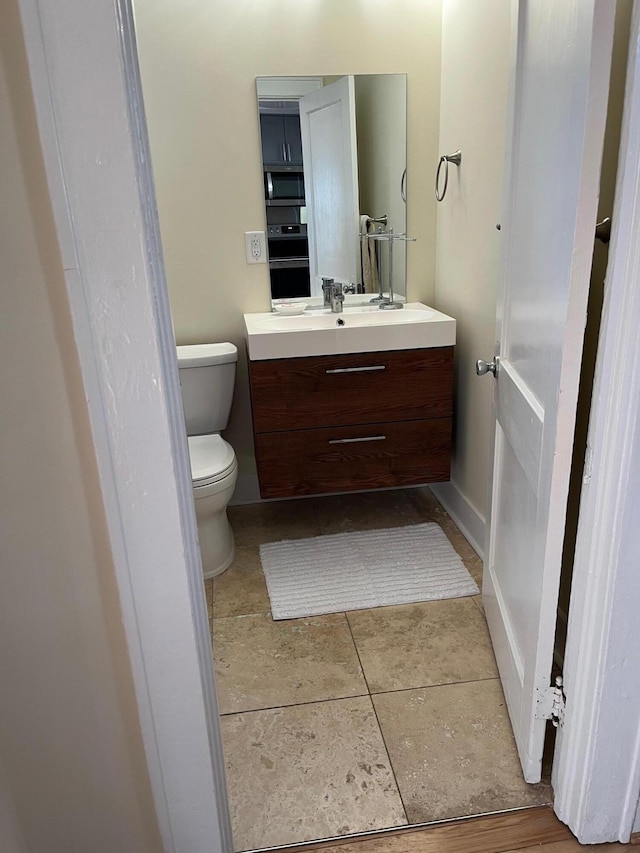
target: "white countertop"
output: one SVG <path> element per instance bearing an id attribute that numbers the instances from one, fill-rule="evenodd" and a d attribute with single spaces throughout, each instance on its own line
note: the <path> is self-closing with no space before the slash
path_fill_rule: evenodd
<path id="1" fill-rule="evenodd" d="M 376 306 L 345 306 L 343 313 L 335 314 L 326 309 L 307 311 L 300 315 L 288 316 L 273 312 L 245 314 L 244 318 L 247 335 L 249 357 L 253 360 L 275 359 L 347 353 L 454 346 L 456 338 L 456 320 L 422 303 L 406 303 L 403 308 L 395 310 L 382 310 Z"/>

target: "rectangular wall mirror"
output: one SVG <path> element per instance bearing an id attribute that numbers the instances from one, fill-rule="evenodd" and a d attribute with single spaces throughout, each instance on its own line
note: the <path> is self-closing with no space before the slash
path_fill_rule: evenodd
<path id="1" fill-rule="evenodd" d="M 303 300 L 322 295 L 322 277 L 329 277 L 342 283 L 350 301 L 364 303 L 389 290 L 390 280 L 396 297 L 406 299 L 406 243 L 393 240 L 393 256 L 390 264 L 390 241 L 371 237 L 376 233 L 406 234 L 406 74 L 375 74 L 324 77 L 274 77 L 257 79 L 268 254 L 272 300 Z"/>

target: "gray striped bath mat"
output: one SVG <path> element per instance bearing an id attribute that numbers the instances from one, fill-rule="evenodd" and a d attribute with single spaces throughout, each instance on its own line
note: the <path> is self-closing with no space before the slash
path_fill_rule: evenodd
<path id="1" fill-rule="evenodd" d="M 411 526 L 336 534 L 260 545 L 260 555 L 266 579 L 274 619 L 287 619 L 382 606 L 475 595 L 480 591 L 441 528 L 435 522 Z"/>

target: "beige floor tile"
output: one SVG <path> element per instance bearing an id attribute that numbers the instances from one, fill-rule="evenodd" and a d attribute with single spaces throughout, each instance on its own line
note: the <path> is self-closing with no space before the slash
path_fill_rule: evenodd
<path id="1" fill-rule="evenodd" d="M 268 502 L 243 506 L 228 507 L 228 517 L 233 530 L 236 546 L 254 546 L 269 542 L 315 536 L 320 532 L 316 513 L 312 501 L 307 499 Z"/>
<path id="2" fill-rule="evenodd" d="M 286 844 L 406 824 L 406 819 L 369 696 L 229 716 L 222 718 L 222 735 L 227 764 L 227 775 L 235 849 L 240 850 Z"/>
<path id="3" fill-rule="evenodd" d="M 349 628 L 344 614 L 338 614 L 294 620 L 273 621 L 270 615 L 258 615 L 213 620 L 213 645 L 217 687 L 221 713 L 224 714 L 368 694 Z"/>
<path id="4" fill-rule="evenodd" d="M 443 529 L 468 570 L 478 585 L 481 586 L 482 580 L 483 561 L 427 486 L 417 489 L 407 490 L 407 496 L 418 510 L 423 522 L 430 521 L 437 522 Z"/>
<path id="5" fill-rule="evenodd" d="M 443 516 L 439 521 L 440 525 L 458 554 L 461 558 L 465 566 L 480 587 L 482 582 L 483 561 L 450 517 L 445 512 Z"/>
<path id="6" fill-rule="evenodd" d="M 470 598 L 459 598 L 349 612 L 348 619 L 371 693 L 458 682 L 494 678 L 498 674 L 485 620 Z"/>
<path id="7" fill-rule="evenodd" d="M 270 609 L 270 602 L 260 559 L 258 547 L 238 546 L 236 550 L 234 563 L 221 575 L 214 579 L 212 593 L 212 610 L 214 618 L 241 616 L 259 613 L 268 613 Z"/>
<path id="8" fill-rule="evenodd" d="M 482 560 L 452 520 L 447 515 L 446 519 L 441 522 L 441 526 L 454 548 L 461 558 L 465 566 L 480 588 L 482 584 L 483 566 Z"/>
<path id="9" fill-rule="evenodd" d="M 448 516 L 446 512 L 429 487 L 425 486 L 406 490 L 406 494 L 419 511 L 423 522 L 429 522 L 431 521 L 439 523 Z"/>
<path id="10" fill-rule="evenodd" d="M 360 493 L 349 495 L 339 495 L 312 499 L 317 513 L 322 534 L 330 534 L 363 530 L 380 529 L 421 523 L 420 514 L 403 489 L 368 493 Z"/>
<path id="11" fill-rule="evenodd" d="M 478 595 L 473 597 L 473 600 L 476 605 L 482 614 L 485 615 L 484 605 L 483 604 L 482 595 Z"/>
<path id="12" fill-rule="evenodd" d="M 527 785 L 523 779 L 500 685 L 497 680 L 491 680 L 376 695 L 372 697 L 409 820 L 416 823 L 547 803 L 552 799 L 548 785 Z"/>

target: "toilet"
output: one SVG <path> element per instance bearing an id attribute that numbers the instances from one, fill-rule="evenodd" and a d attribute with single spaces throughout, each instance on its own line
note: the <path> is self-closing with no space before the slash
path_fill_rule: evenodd
<path id="1" fill-rule="evenodd" d="M 178 364 L 188 441 L 196 515 L 204 578 L 210 578 L 221 574 L 233 562 L 235 550 L 233 535 L 227 516 L 226 509 L 233 494 L 237 478 L 237 463 L 233 447 L 221 437 L 220 433 L 227 426 L 233 397 L 238 349 L 230 342 L 177 346 Z"/>

